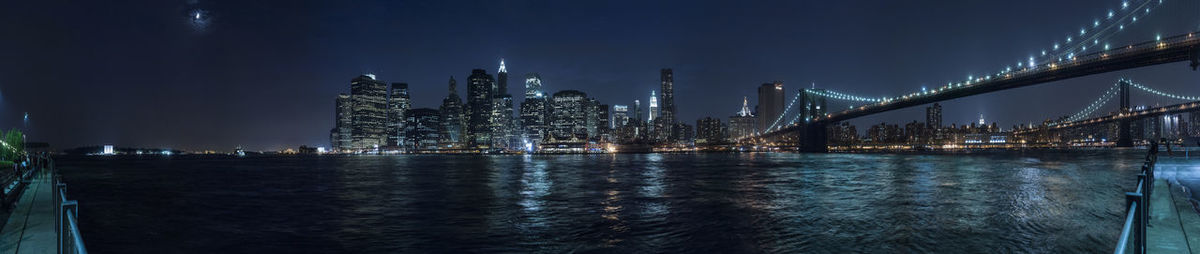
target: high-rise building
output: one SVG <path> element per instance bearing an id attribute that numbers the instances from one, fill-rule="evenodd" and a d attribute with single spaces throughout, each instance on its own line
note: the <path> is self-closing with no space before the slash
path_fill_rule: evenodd
<path id="1" fill-rule="evenodd" d="M 931 106 L 926 108 L 926 125 L 927 129 L 940 129 L 942 126 L 942 107 L 937 103 L 935 103 Z"/>
<path id="2" fill-rule="evenodd" d="M 449 80 L 449 92 L 439 109 L 441 116 L 441 121 L 442 125 L 439 137 L 441 137 L 440 146 L 449 149 L 459 149 L 466 145 L 466 121 L 464 113 L 464 108 L 462 100 L 457 93 L 456 82 L 452 76 Z"/>
<path id="3" fill-rule="evenodd" d="M 613 120 L 610 126 L 611 129 L 616 129 L 629 123 L 630 119 L 629 114 L 629 110 L 627 105 L 613 105 Z"/>
<path id="4" fill-rule="evenodd" d="M 473 148 L 490 148 L 492 140 L 492 132 L 493 91 L 495 91 L 495 79 L 483 69 L 474 69 L 468 78 L 466 114 L 467 125 L 466 127 L 469 146 Z"/>
<path id="5" fill-rule="evenodd" d="M 820 94 L 824 93 L 825 89 L 806 89 L 799 91 L 802 95 L 800 98 L 801 100 L 799 105 L 801 106 L 800 111 L 801 121 L 808 121 L 815 120 L 816 118 L 825 116 L 827 111 L 826 98 Z M 785 124 L 781 122 L 780 124 Z"/>
<path id="6" fill-rule="evenodd" d="M 654 90 L 652 90 L 649 101 L 648 119 L 647 120 L 648 123 L 652 123 L 659 114 L 659 106 L 657 97 Z"/>
<path id="7" fill-rule="evenodd" d="M 719 118 L 705 117 L 704 118 L 698 119 L 696 125 L 696 144 L 706 144 L 725 143 L 726 138 L 725 128 Z"/>
<path id="8" fill-rule="evenodd" d="M 331 136 L 331 146 L 335 149 L 342 152 L 351 151 L 352 149 L 352 134 L 352 112 L 353 110 L 351 96 L 346 94 L 340 94 L 336 97 L 335 104 L 335 127 Z"/>
<path id="9" fill-rule="evenodd" d="M 373 150 L 385 145 L 387 134 L 387 92 L 388 86 L 385 82 L 377 80 L 373 74 L 365 74 L 355 78 L 351 82 L 352 119 L 351 138 L 351 147 L 355 150 Z"/>
<path id="10" fill-rule="evenodd" d="M 676 113 L 677 115 L 676 107 L 674 103 L 673 74 L 672 69 L 667 68 L 660 71 L 661 91 L 661 99 L 659 103 L 661 104 L 661 112 L 659 113 L 665 123 L 672 124 L 676 123 Z"/>
<path id="11" fill-rule="evenodd" d="M 387 121 L 388 133 L 387 146 L 400 148 L 403 147 L 403 143 L 406 139 L 404 134 L 407 118 L 404 114 L 411 108 L 411 101 L 409 96 L 407 83 L 392 83 L 391 86 L 390 96 L 388 102 L 388 123 Z"/>
<path id="12" fill-rule="evenodd" d="M 549 121 L 548 116 L 549 109 L 547 99 L 542 90 L 542 82 L 540 76 L 535 73 L 530 73 L 526 75 L 525 90 L 525 99 L 520 106 L 521 124 L 523 131 L 523 138 L 525 142 L 529 142 L 532 147 L 537 147 L 543 140 L 546 136 L 548 128 L 547 127 Z"/>
<path id="13" fill-rule="evenodd" d="M 497 74 L 496 85 L 493 90 L 491 129 L 492 140 L 491 145 L 492 148 L 506 149 L 514 147 L 510 145 L 517 138 L 513 130 L 513 110 L 514 106 L 512 96 L 508 93 L 507 86 L 508 74 L 503 59 L 501 59 L 499 68 Z"/>
<path id="14" fill-rule="evenodd" d="M 437 150 L 442 139 L 439 134 L 439 129 L 443 126 L 440 120 L 440 114 L 439 110 L 428 108 L 419 108 L 406 111 L 407 120 L 405 133 L 407 141 L 404 143 L 407 151 L 430 151 Z"/>
<path id="15" fill-rule="evenodd" d="M 747 137 L 756 133 L 758 122 L 757 124 L 757 119 L 750 110 L 748 106 L 748 99 L 744 97 L 743 100 L 743 108 L 735 115 L 730 117 L 729 122 L 729 136 L 734 139 Z"/>
<path id="16" fill-rule="evenodd" d="M 563 90 L 552 95 L 551 102 L 551 117 L 550 132 L 552 137 L 557 140 L 586 139 L 588 132 L 588 114 L 587 110 L 590 103 L 585 92 L 574 90 Z"/>
<path id="17" fill-rule="evenodd" d="M 778 81 L 773 83 L 763 83 L 758 89 L 758 130 L 761 132 L 767 132 L 780 118 L 785 108 L 785 92 L 783 83 Z"/>
<path id="18" fill-rule="evenodd" d="M 641 107 L 640 100 L 634 100 L 634 108 L 635 112 L 633 117 L 634 121 L 638 122 L 642 122 L 642 109 Z"/>
<path id="19" fill-rule="evenodd" d="M 536 98 L 543 98 L 542 81 L 539 73 L 529 73 L 525 75 L 525 99 Z"/>
<path id="20" fill-rule="evenodd" d="M 611 123 L 610 106 L 607 104 L 602 104 L 597 101 L 593 98 L 593 102 L 596 106 L 597 114 L 597 119 L 598 121 L 596 125 L 597 133 L 601 138 L 606 140 L 610 140 L 611 129 Z"/>

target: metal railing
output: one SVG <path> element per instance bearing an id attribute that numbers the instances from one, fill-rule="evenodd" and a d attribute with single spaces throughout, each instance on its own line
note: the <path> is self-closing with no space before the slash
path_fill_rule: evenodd
<path id="1" fill-rule="evenodd" d="M 61 178 L 56 169 L 53 160 L 48 157 L 41 158 L 52 177 L 56 195 L 55 202 L 57 245 L 58 253 L 87 254 L 79 229 L 77 217 L 78 215 L 78 202 L 74 200 L 68 200 L 66 196 L 66 184 L 62 182 Z"/>
<path id="2" fill-rule="evenodd" d="M 1150 201 L 1154 183 L 1154 168 L 1157 161 L 1158 143 L 1153 141 L 1150 146 L 1139 174 L 1137 188 L 1135 192 L 1125 192 L 1127 207 L 1127 215 L 1116 247 L 1114 253 L 1118 254 L 1129 253 L 1141 254 L 1146 253 L 1146 229 L 1148 225 L 1150 217 L 1149 213 Z"/>

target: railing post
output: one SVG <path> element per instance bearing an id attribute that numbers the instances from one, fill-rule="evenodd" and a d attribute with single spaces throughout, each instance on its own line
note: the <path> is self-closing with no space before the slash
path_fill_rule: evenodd
<path id="1" fill-rule="evenodd" d="M 1126 208 L 1131 204 L 1136 204 L 1137 208 L 1128 212 L 1134 213 L 1134 222 L 1133 229 L 1131 233 L 1134 239 L 1133 245 L 1135 254 L 1143 254 L 1145 249 L 1144 247 L 1145 243 L 1145 230 L 1144 225 L 1145 221 L 1143 217 L 1142 209 L 1143 205 L 1142 200 L 1143 196 L 1141 194 L 1132 192 L 1126 192 Z"/>
<path id="2" fill-rule="evenodd" d="M 1141 200 L 1144 205 L 1140 205 L 1140 209 L 1147 222 L 1148 222 L 1150 214 L 1150 200 L 1151 194 L 1150 190 L 1151 186 L 1151 181 L 1144 172 L 1138 175 L 1138 181 L 1144 183 L 1139 187 L 1141 187 L 1140 192 L 1142 196 Z"/>

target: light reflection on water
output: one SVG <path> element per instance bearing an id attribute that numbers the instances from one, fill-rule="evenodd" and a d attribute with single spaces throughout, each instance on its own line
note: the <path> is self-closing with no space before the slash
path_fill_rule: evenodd
<path id="1" fill-rule="evenodd" d="M 1098 152 L 959 155 L 796 154 L 632 154 L 604 155 L 284 157 L 246 158 L 179 157 L 171 159 L 62 158 L 57 161 L 71 187 L 69 195 L 80 200 L 85 240 L 94 251 L 126 253 L 169 249 L 196 253 L 231 252 L 619 252 L 832 252 L 1043 252 L 1068 253 L 1109 251 L 1119 232 L 1123 191 L 1131 189 L 1142 152 Z"/>

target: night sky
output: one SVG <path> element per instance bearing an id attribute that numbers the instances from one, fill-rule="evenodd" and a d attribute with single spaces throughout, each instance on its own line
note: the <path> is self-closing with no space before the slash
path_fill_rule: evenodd
<path id="1" fill-rule="evenodd" d="M 373 73 L 386 82 L 409 82 L 414 107 L 437 107 L 445 95 L 448 77 L 460 79 L 460 94 L 466 94 L 462 82 L 474 67 L 494 73 L 503 57 L 511 76 L 509 90 L 521 101 L 524 73 L 540 72 L 547 92 L 579 89 L 607 104 L 630 104 L 636 99 L 647 101 L 651 89 L 658 90 L 659 68 L 674 68 L 679 119 L 693 125 L 702 116 L 728 117 L 740 109 L 742 96 L 749 96 L 753 105 L 758 84 L 783 79 L 791 98 L 796 88 L 812 86 L 868 96 L 896 95 L 999 70 L 1022 60 L 1103 17 L 1109 9 L 1119 10 L 1121 1 L 777 1 L 419 1 L 48 1 L 8 1 L 0 6 L 0 128 L 25 127 L 31 140 L 48 142 L 57 149 L 103 144 L 133 147 L 228 150 L 240 145 L 252 150 L 277 149 L 307 145 L 328 146 L 328 131 L 333 125 L 334 95 L 349 91 L 349 80 L 362 73 Z M 1092 101 L 1118 78 L 1127 77 L 1156 88 L 1187 95 L 1200 95 L 1200 74 L 1183 63 L 1175 63 L 1027 87 L 944 102 L 945 123 L 977 122 L 979 113 L 1005 127 L 1071 114 Z M 1200 30 L 1199 0 L 1166 0 L 1165 5 L 1109 41 L 1114 46 Z M 854 120 L 854 124 L 924 120 L 922 106 Z M 1180 101 L 1154 99 L 1134 91 L 1134 104 L 1174 104 Z M 21 117 L 26 111 L 30 116 L 27 128 Z"/>

